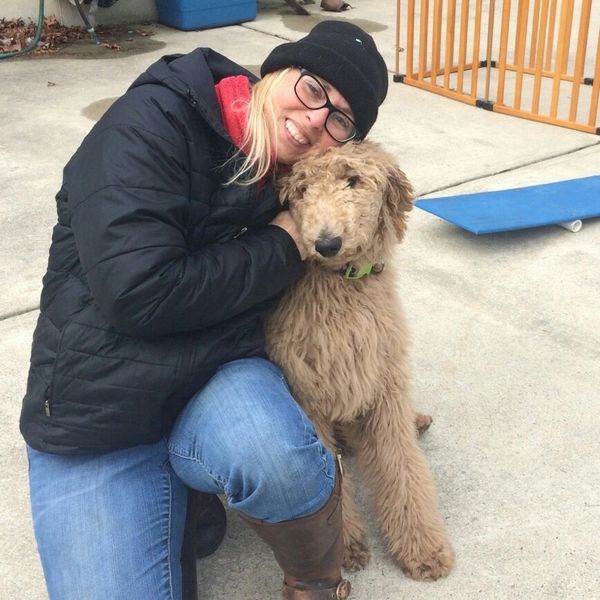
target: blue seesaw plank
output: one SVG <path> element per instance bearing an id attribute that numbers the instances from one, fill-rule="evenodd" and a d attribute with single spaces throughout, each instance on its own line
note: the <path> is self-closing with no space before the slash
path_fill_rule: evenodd
<path id="1" fill-rule="evenodd" d="M 417 207 L 440 217 L 475 234 L 482 234 L 549 225 L 600 216 L 600 175 L 519 188 L 419 200 L 415 203 Z"/>

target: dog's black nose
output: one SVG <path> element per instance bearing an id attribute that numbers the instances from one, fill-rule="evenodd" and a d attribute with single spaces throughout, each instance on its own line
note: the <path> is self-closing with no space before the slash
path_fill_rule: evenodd
<path id="1" fill-rule="evenodd" d="M 315 250 L 320 254 L 325 257 L 329 257 L 334 256 L 338 253 L 341 248 L 342 244 L 342 238 L 338 236 L 336 237 L 322 237 L 318 239 L 315 243 Z"/>

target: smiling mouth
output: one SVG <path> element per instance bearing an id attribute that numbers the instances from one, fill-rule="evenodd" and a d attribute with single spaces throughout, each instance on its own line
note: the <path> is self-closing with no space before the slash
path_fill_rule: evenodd
<path id="1" fill-rule="evenodd" d="M 309 145 L 309 140 L 303 136 L 296 127 L 291 121 L 286 119 L 285 123 L 285 127 L 288 132 L 291 136 L 298 144 L 303 145 Z"/>

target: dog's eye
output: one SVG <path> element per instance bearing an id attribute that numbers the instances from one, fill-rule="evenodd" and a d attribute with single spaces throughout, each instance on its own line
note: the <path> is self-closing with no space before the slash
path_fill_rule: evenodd
<path id="1" fill-rule="evenodd" d="M 347 183 L 346 187 L 353 188 L 356 186 L 359 181 L 359 177 L 357 176 L 351 176 L 347 178 Z"/>

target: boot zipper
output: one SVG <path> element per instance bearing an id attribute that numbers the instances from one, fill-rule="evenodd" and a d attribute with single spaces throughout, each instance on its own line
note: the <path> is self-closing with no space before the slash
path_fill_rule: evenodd
<path id="1" fill-rule="evenodd" d="M 344 474 L 344 470 L 342 460 L 342 455 L 341 453 L 337 453 L 336 456 L 337 461 L 341 478 L 343 478 Z"/>

